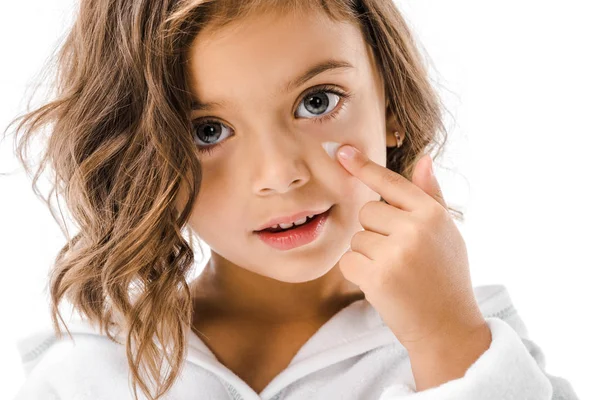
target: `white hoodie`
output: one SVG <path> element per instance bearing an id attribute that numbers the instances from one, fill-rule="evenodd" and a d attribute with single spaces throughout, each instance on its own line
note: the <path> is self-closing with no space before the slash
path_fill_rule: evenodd
<path id="1" fill-rule="evenodd" d="M 528 336 L 527 330 L 503 285 L 485 285 L 474 288 L 477 302 L 491 330 L 492 345 L 473 363 L 463 377 L 417 393 L 409 359 L 405 349 L 367 300 L 359 300 L 342 309 L 322 326 L 301 348 L 287 367 L 266 386 L 260 395 L 220 362 L 198 336 L 189 329 L 186 361 L 183 371 L 170 391 L 159 399 L 262 400 L 350 399 L 355 400 L 421 400 L 480 399 L 577 400 L 576 395 L 568 380 L 545 373 L 545 355 Z M 79 319 L 68 323 L 74 342 L 67 335 L 57 341 L 51 329 L 20 339 L 17 343 L 26 373 L 26 381 L 14 400 L 117 400 L 134 398 L 129 383 L 129 372 L 124 346 L 111 341 L 94 327 Z M 139 389 L 139 399 L 147 399 Z"/>

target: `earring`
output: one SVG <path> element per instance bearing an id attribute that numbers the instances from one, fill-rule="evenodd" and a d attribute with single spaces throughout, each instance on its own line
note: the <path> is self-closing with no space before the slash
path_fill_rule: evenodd
<path id="1" fill-rule="evenodd" d="M 396 138 L 397 143 L 396 147 L 398 148 L 402 145 L 403 139 L 402 137 L 401 139 L 399 132 L 395 130 L 394 135 Z"/>

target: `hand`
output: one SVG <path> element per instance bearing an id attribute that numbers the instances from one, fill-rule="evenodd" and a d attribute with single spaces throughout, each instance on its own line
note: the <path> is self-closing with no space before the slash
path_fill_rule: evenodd
<path id="1" fill-rule="evenodd" d="M 454 342 L 465 343 L 465 339 L 478 332 L 486 325 L 475 298 L 472 287 L 465 243 L 449 213 L 439 185 L 431 169 L 432 164 L 430 156 L 424 156 L 417 163 L 411 181 L 396 173 L 374 162 L 357 150 L 354 156 L 347 159 L 342 158 L 340 153 L 353 146 L 341 146 L 337 153 L 338 159 L 346 170 L 380 195 L 389 204 L 379 201 L 372 201 L 365 204 L 359 212 L 359 221 L 364 229 L 353 236 L 349 250 L 339 260 L 340 270 L 347 279 L 360 287 L 369 301 L 398 339 L 410 353 L 426 352 L 433 348 L 440 350 Z"/>

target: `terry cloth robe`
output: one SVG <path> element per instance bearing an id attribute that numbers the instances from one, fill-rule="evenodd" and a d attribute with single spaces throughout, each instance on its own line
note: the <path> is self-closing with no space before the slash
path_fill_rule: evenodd
<path id="1" fill-rule="evenodd" d="M 474 286 L 476 299 L 492 335 L 491 345 L 469 368 L 464 376 L 417 393 L 407 352 L 366 299 L 353 302 L 333 316 L 303 345 L 286 368 L 258 393 L 219 361 L 202 340 L 190 328 L 187 333 L 186 359 L 183 371 L 174 385 L 160 400 L 230 400 L 306 400 L 310 399 L 333 400 L 485 400 L 577 400 L 576 395 L 568 380 L 545 373 L 545 359 L 540 347 L 530 339 L 526 328 L 503 285 Z M 112 342 L 91 325 L 80 319 L 67 322 L 74 340 L 66 335 L 57 341 L 51 327 L 20 339 L 17 343 L 27 378 L 14 400 L 125 400 L 134 398 L 128 377 L 129 373 L 124 345 Z M 138 387 L 139 399 L 146 399 Z"/>

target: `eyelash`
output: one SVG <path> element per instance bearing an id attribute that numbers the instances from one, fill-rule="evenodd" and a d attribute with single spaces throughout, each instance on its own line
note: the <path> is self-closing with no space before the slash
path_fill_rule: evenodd
<path id="1" fill-rule="evenodd" d="M 348 100 L 354 95 L 351 93 L 347 93 L 342 91 L 335 86 L 329 85 L 322 86 L 316 87 L 305 94 L 302 98 L 303 100 L 307 97 L 320 93 L 329 93 L 334 94 L 340 97 L 340 99 L 337 105 L 336 109 L 321 117 L 309 118 L 313 123 L 323 123 L 331 119 L 337 118 L 339 114 L 345 107 Z M 208 118 L 206 119 L 195 121 L 192 124 L 193 132 L 199 126 L 210 123 L 221 124 L 220 121 Z M 221 141 L 222 142 L 207 146 L 198 146 L 201 152 L 210 154 L 225 142 Z"/>

